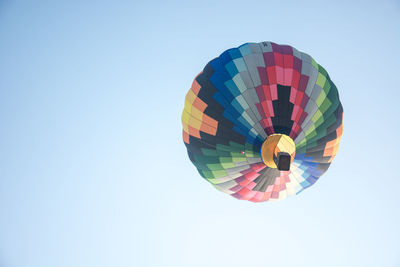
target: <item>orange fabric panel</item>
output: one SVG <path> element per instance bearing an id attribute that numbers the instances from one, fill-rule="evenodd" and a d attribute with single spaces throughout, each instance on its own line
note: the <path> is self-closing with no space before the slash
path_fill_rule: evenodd
<path id="1" fill-rule="evenodd" d="M 196 80 L 197 79 L 195 79 L 192 84 L 191 89 L 194 93 L 196 96 L 197 96 L 199 92 L 201 87 Z M 200 72 L 199 76 L 201 74 Z"/>
<path id="2" fill-rule="evenodd" d="M 205 108 L 206 110 L 207 105 L 206 103 L 201 100 L 201 99 L 197 97 L 194 101 L 193 104 L 194 108 L 195 107 L 202 112 L 204 112 Z"/>
<path id="3" fill-rule="evenodd" d="M 190 143 L 189 138 L 189 134 L 184 131 L 182 131 L 183 139 L 185 143 L 189 144 Z"/>
<path id="4" fill-rule="evenodd" d="M 204 123 L 203 122 L 200 128 L 200 132 L 201 131 L 214 136 L 216 135 L 217 129 L 209 126 L 210 125 L 208 125 Z"/>
<path id="5" fill-rule="evenodd" d="M 217 121 L 214 119 L 205 114 L 203 114 L 203 122 L 207 124 L 212 127 L 217 129 L 218 125 L 218 121 Z"/>
<path id="6" fill-rule="evenodd" d="M 188 127 L 189 133 L 190 135 L 196 137 L 200 139 L 201 138 L 200 136 L 200 132 L 199 130 L 194 128 L 189 125 Z"/>

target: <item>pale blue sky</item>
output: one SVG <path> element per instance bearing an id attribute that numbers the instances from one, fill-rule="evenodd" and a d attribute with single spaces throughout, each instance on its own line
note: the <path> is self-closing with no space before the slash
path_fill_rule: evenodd
<path id="1" fill-rule="evenodd" d="M 400 131 L 399 122 L 400 3 L 396 1 L 328 1 L 177 1 L 170 2 L 102 1 L 24 1 L 0 0 L 0 266 L 5 267 L 109 267 L 155 267 L 292 266 L 363 266 L 400 266 L 400 175 L 397 169 Z M 280 202 L 254 203 L 237 200 L 216 190 L 199 175 L 187 157 L 181 134 L 180 118 L 185 95 L 195 75 L 212 59 L 227 49 L 248 42 L 266 41 L 291 45 L 313 56 L 316 61 L 326 68 L 338 88 L 344 108 L 344 134 L 339 152 L 330 169 L 316 184 L 299 195 Z"/>

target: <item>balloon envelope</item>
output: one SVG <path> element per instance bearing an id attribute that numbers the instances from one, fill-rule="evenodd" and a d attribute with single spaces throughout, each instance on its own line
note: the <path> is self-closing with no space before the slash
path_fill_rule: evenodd
<path id="1" fill-rule="evenodd" d="M 314 184 L 328 168 L 337 153 L 342 132 L 342 119 L 343 111 L 336 86 L 331 80 L 326 70 L 307 54 L 303 53 L 288 45 L 280 45 L 270 42 L 247 43 L 237 48 L 229 49 L 207 64 L 204 69 L 194 80 L 191 88 L 186 95 L 185 106 L 182 114 L 183 138 L 190 159 L 201 175 L 216 188 L 237 198 L 257 202 L 272 200 L 279 200 L 298 193 Z"/>

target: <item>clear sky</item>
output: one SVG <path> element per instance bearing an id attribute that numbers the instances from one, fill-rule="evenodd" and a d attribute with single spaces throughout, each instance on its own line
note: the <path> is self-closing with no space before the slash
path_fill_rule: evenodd
<path id="1" fill-rule="evenodd" d="M 144 267 L 303 266 L 311 267 L 348 266 L 400 266 L 400 186 L 399 161 L 400 113 L 399 109 L 400 1 L 205 1 L 125 1 L 24 1 L 0 0 L 0 267 L 126 267 Z M 262 41 L 289 44 L 310 55 L 327 70 L 338 88 L 344 109 L 344 134 L 339 152 L 329 170 L 315 185 L 298 195 L 279 202 L 254 203 L 237 200 L 216 190 L 199 175 L 189 160 L 182 140 L 180 118 L 185 95 L 193 79 L 209 61 L 227 49 L 244 43 Z"/>

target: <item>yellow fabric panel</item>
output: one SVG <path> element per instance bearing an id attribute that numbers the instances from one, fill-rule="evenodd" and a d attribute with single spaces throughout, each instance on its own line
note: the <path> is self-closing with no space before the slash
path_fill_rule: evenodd
<path id="1" fill-rule="evenodd" d="M 190 103 L 192 104 L 196 98 L 197 97 L 192 90 L 189 90 L 187 94 L 185 99 Z"/>
<path id="2" fill-rule="evenodd" d="M 203 119 L 203 112 L 202 112 L 195 107 L 193 105 L 192 108 L 191 115 L 197 119 L 202 121 Z"/>
<path id="3" fill-rule="evenodd" d="M 189 124 L 189 120 L 191 116 L 190 115 L 185 109 L 182 113 L 182 123 L 187 125 Z"/>
<path id="4" fill-rule="evenodd" d="M 198 130 L 200 129 L 202 122 L 199 120 L 193 117 L 190 117 L 189 122 L 189 126 L 190 126 Z"/>
<path id="5" fill-rule="evenodd" d="M 218 126 L 218 122 L 212 118 L 208 116 L 202 112 L 194 106 L 191 106 L 191 113 L 189 113 L 187 108 L 184 109 L 182 113 L 182 122 L 184 131 L 189 132 L 188 126 L 190 126 L 197 130 L 199 130 L 208 134 L 216 136 Z M 185 102 L 188 103 L 188 101 Z"/>
<path id="6" fill-rule="evenodd" d="M 200 121 L 202 125 L 203 124 L 208 124 L 204 128 L 207 133 L 215 135 L 216 130 L 218 126 L 218 122 L 212 118 L 203 113 L 203 111 L 199 109 L 199 107 L 203 109 L 204 110 L 205 109 L 207 105 L 199 98 L 192 92 L 191 94 L 189 91 L 185 100 L 185 104 L 184 113 L 186 110 L 186 112 L 189 117 L 193 117 Z M 185 117 L 185 120 L 181 120 L 184 122 L 197 129 L 196 127 L 191 125 L 187 117 Z M 215 129 L 215 131 L 213 130 L 209 130 L 210 127 Z M 192 103 L 193 100 L 193 103 L 197 103 L 197 107 L 193 104 Z M 196 122 L 195 125 L 198 125 L 198 122 Z"/>
<path id="7" fill-rule="evenodd" d="M 279 142 L 280 136 L 281 135 L 271 135 L 267 137 L 267 138 L 264 142 L 261 149 L 262 158 L 265 165 L 272 168 L 277 168 L 277 167 L 273 159 L 274 152 L 278 142 Z"/>
<path id="8" fill-rule="evenodd" d="M 333 154 L 332 158 L 333 160 L 334 155 L 335 157 L 337 153 L 340 145 L 340 143 L 338 143 L 334 148 L 333 152 L 332 156 Z"/>
<path id="9" fill-rule="evenodd" d="M 184 132 L 189 133 L 188 125 L 184 123 L 183 124 L 183 131 L 186 131 Z"/>
<path id="10" fill-rule="evenodd" d="M 217 131 L 218 123 L 218 122 L 200 111 L 197 108 L 193 107 L 192 110 L 192 114 L 189 114 L 185 108 L 182 114 L 182 121 L 183 129 L 185 132 L 190 134 L 190 130 L 189 127 L 203 132 L 215 136 Z"/>
<path id="11" fill-rule="evenodd" d="M 285 152 L 289 153 L 292 157 L 293 160 L 294 156 L 295 150 L 295 145 L 293 141 L 289 136 L 283 135 L 282 136 L 277 145 L 277 146 L 279 149 L 280 150 L 275 152 L 276 156 L 278 153 L 279 152 Z"/>
<path id="12" fill-rule="evenodd" d="M 184 110 L 185 110 L 189 113 L 191 113 L 192 107 L 192 103 L 191 103 L 186 99 L 185 98 Z"/>

